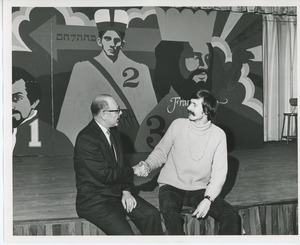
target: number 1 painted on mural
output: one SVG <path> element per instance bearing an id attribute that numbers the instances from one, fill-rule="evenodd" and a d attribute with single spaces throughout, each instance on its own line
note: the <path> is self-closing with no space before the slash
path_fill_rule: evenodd
<path id="1" fill-rule="evenodd" d="M 31 129 L 31 141 L 29 143 L 29 147 L 41 147 L 42 144 L 40 140 L 39 142 L 39 128 L 38 119 L 35 120 L 31 123 L 29 124 Z"/>

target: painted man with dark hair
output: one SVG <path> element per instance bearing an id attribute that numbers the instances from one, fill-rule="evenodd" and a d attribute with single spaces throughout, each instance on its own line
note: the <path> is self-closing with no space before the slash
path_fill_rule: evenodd
<path id="1" fill-rule="evenodd" d="M 125 44 L 124 37 L 128 22 L 128 15 L 126 11 L 119 9 L 100 9 L 95 12 L 94 17 L 98 32 L 97 44 L 99 45 L 100 54 L 86 61 L 79 62 L 74 65 L 62 107 L 59 118 L 57 128 L 66 134 L 74 144 L 77 133 L 91 120 L 89 109 L 93 97 L 100 93 L 110 94 L 115 98 L 123 112 L 123 119 L 120 120 L 119 130 L 131 140 L 124 142 L 125 151 L 133 151 L 133 147 L 128 147 L 133 144 L 138 129 L 144 119 L 148 114 L 157 104 L 156 96 L 153 87 L 149 69 L 145 64 L 136 62 L 127 57 L 122 51 Z M 72 125 L 69 124 L 72 120 Z"/>
<path id="2" fill-rule="evenodd" d="M 54 129 L 50 125 L 38 118 L 38 113 L 37 108 L 42 98 L 42 91 L 36 79 L 24 69 L 17 67 L 12 67 L 12 116 L 13 138 L 13 155 L 68 155 L 72 154 L 73 147 L 69 139 L 62 133 Z"/>
<path id="3" fill-rule="evenodd" d="M 226 136 L 223 130 L 210 121 L 215 115 L 217 107 L 217 102 L 213 95 L 208 90 L 199 90 L 191 99 L 188 108 L 188 119 L 181 118 L 174 120 L 163 137 L 145 161 L 141 163 L 141 176 L 147 176 L 150 171 L 163 166 L 158 177 L 159 191 L 159 202 L 160 210 L 164 218 L 168 234 L 177 235 L 184 235 L 183 218 L 181 212 L 183 204 L 191 206 L 196 209 L 192 215 L 198 218 L 203 218 L 209 215 L 220 222 L 220 234 L 225 235 L 230 235 L 241 234 L 241 222 L 240 217 L 236 210 L 228 203 L 219 196 L 226 179 L 227 171 L 227 153 Z"/>
<path id="4" fill-rule="evenodd" d="M 39 103 L 41 99 L 42 93 L 39 85 L 32 75 L 23 69 L 17 67 L 13 67 L 12 74 L 12 79 L 13 87 L 12 85 L 13 90 L 12 97 L 13 106 L 12 111 L 13 128 L 17 127 L 25 120 L 33 116 L 36 112 L 35 110 Z"/>

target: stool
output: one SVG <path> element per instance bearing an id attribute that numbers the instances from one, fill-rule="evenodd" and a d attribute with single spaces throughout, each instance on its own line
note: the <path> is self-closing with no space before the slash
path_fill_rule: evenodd
<path id="1" fill-rule="evenodd" d="M 283 126 L 282 128 L 281 141 L 285 138 L 287 139 L 287 145 L 291 139 L 297 139 L 297 113 L 284 113 Z M 291 121 L 292 123 L 291 118 L 294 118 L 295 120 L 295 135 L 290 135 Z M 287 134 L 285 135 L 283 135 L 284 131 L 285 123 L 286 116 L 287 118 Z"/>

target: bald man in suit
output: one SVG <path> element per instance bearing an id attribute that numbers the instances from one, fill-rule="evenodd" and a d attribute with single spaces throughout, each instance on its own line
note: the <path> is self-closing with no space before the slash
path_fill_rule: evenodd
<path id="1" fill-rule="evenodd" d="M 77 214 L 94 224 L 108 235 L 134 235 L 130 225 L 125 217 L 128 216 L 140 231 L 143 235 L 159 235 L 163 234 L 159 211 L 152 205 L 137 195 L 134 195 L 130 192 L 133 185 L 133 175 L 141 168 L 136 166 L 132 167 L 128 164 L 124 162 L 124 159 L 121 142 L 116 127 L 122 112 L 114 98 L 109 95 L 100 95 L 95 98 L 91 104 L 92 120 L 84 129 L 80 131 L 76 139 L 74 154 L 74 167 L 76 174 L 76 185 L 77 189 L 76 206 Z"/>

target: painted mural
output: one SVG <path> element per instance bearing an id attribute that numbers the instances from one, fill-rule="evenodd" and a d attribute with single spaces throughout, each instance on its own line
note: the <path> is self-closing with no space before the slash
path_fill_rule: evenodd
<path id="1" fill-rule="evenodd" d="M 21 7 L 12 9 L 12 49 L 13 77 L 17 69 L 21 68 L 23 74 L 13 80 L 13 135 L 15 140 L 14 155 L 70 155 L 78 132 L 92 119 L 90 108 L 91 102 L 96 95 L 106 93 L 115 97 L 122 111 L 119 127 L 126 152 L 148 152 L 152 150 L 164 134 L 172 121 L 179 117 L 187 117 L 187 107 L 192 93 L 201 88 L 211 90 L 217 98 L 219 103 L 217 115 L 213 122 L 226 131 L 229 146 L 245 148 L 261 146 L 263 142 L 262 29 L 261 16 L 251 13 L 236 13 L 186 8 L 156 7 L 123 7 L 109 8 L 87 7 L 60 7 L 56 8 L 40 7 Z M 34 83 L 39 88 L 31 90 L 29 87 Z M 35 99 L 30 99 L 32 92 Z"/>

